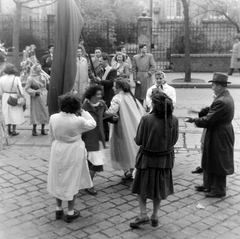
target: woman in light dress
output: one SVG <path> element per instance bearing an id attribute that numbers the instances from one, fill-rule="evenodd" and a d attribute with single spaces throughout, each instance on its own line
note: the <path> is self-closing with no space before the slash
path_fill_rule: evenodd
<path id="1" fill-rule="evenodd" d="M 93 129 L 96 127 L 96 123 L 92 116 L 88 112 L 81 109 L 81 101 L 76 95 L 69 93 L 59 97 L 60 113 L 54 114 L 50 117 L 50 132 L 49 130 L 51 145 L 51 152 L 48 176 L 47 188 L 49 193 L 55 197 L 57 202 L 56 215 L 56 219 L 60 219 L 63 217 L 66 222 L 71 222 L 79 217 L 80 215 L 79 211 L 74 210 L 75 196 L 80 189 L 90 188 L 93 186 L 87 163 L 87 153 L 85 148 L 85 144 L 82 140 L 82 133 Z M 62 200 L 68 201 L 68 212 L 65 216 L 62 207 Z M 78 116 L 80 111 L 81 116 Z"/>
<path id="2" fill-rule="evenodd" d="M 124 172 L 122 179 L 123 182 L 130 180 L 132 180 L 132 173 L 134 166 L 135 162 L 135 158 L 139 147 L 135 144 L 134 137 L 136 136 L 137 128 L 141 118 L 144 114 L 144 109 L 140 103 L 140 102 L 135 99 L 131 91 L 131 87 L 129 83 L 126 79 L 120 78 L 115 79 L 113 88 L 116 95 L 112 98 L 111 104 L 109 108 L 105 113 L 106 116 L 113 116 L 118 115 L 118 123 L 111 125 L 110 138 L 110 154 L 112 166 L 114 169 L 123 170 Z"/>
<path id="3" fill-rule="evenodd" d="M 12 106 L 7 103 L 8 100 L 10 95 L 15 98 L 19 98 L 19 96 L 24 95 L 24 94 L 22 86 L 20 79 L 16 76 L 17 72 L 17 71 L 16 67 L 12 64 L 10 63 L 6 63 L 3 69 L 4 74 L 0 79 L 0 94 L 2 98 L 2 112 L 5 122 L 8 126 L 8 131 L 9 135 L 15 136 L 19 134 L 16 130 L 16 125 L 22 124 L 24 121 L 24 114 L 23 107 L 21 104 L 15 105 L 17 106 Z"/>

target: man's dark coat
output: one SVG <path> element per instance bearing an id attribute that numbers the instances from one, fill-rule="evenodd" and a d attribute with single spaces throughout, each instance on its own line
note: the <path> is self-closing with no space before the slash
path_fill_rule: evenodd
<path id="1" fill-rule="evenodd" d="M 198 127 L 207 128 L 205 137 L 204 144 L 202 159 L 202 167 L 209 173 L 220 175 L 229 175 L 234 173 L 234 160 L 233 162 L 234 154 L 234 132 L 233 127 L 231 123 L 234 117 L 234 103 L 233 99 L 228 90 L 226 90 L 217 96 L 210 107 L 202 109 L 199 114 L 200 118 L 194 119 L 195 123 Z"/>

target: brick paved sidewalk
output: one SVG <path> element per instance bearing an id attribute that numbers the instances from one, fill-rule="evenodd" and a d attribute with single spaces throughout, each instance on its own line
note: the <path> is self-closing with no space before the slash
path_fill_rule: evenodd
<path id="1" fill-rule="evenodd" d="M 55 220 L 55 199 L 46 192 L 46 185 L 50 147 L 46 136 L 32 137 L 28 119 L 24 125 L 20 127 L 20 135 L 11 138 L 12 146 L 5 145 L 0 157 L 0 239 L 45 239 L 62 238 L 66 239 L 81 238 L 101 239 L 110 238 L 148 238 L 180 239 L 185 238 L 196 239 L 205 238 L 228 239 L 240 239 L 240 207 L 239 203 L 240 199 L 240 152 L 239 127 L 240 123 L 239 94 L 236 89 L 233 93 L 236 104 L 236 115 L 233 123 L 236 132 L 235 169 L 235 174 L 228 177 L 228 184 L 227 197 L 220 199 L 205 198 L 204 193 L 194 192 L 194 186 L 202 183 L 202 175 L 191 174 L 192 170 L 199 166 L 201 157 L 199 141 L 201 134 L 201 129 L 195 128 L 193 124 L 187 124 L 183 121 L 189 107 L 199 107 L 208 103 L 212 99 L 208 89 L 204 90 L 192 90 L 184 89 L 177 90 L 178 104 L 174 113 L 179 117 L 181 134 L 176 147 L 176 158 L 173 172 L 175 193 L 161 203 L 159 227 L 154 228 L 149 225 L 144 226 L 138 230 L 129 228 L 129 223 L 138 215 L 139 211 L 136 195 L 130 193 L 130 184 L 121 184 L 122 172 L 113 170 L 110 165 L 109 150 L 106 150 L 107 160 L 103 171 L 94 178 L 94 183 L 98 193 L 97 197 L 91 196 L 82 191 L 77 195 L 76 208 L 81 211 L 81 217 L 73 223 L 68 224 L 61 220 Z M 148 206 L 149 216 L 152 208 L 150 200 Z M 204 206 L 204 209 L 196 209 L 199 203 Z M 67 206 L 65 201 L 65 213 Z M 188 98 L 184 97 L 188 94 Z"/>

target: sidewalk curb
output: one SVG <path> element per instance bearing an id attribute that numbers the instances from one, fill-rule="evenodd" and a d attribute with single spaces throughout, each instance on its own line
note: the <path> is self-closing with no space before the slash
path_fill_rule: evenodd
<path id="1" fill-rule="evenodd" d="M 212 86 L 211 84 L 199 83 L 200 84 L 194 83 L 169 83 L 169 85 L 175 88 L 211 88 Z M 240 84 L 231 84 L 227 86 L 227 88 L 236 89 L 240 89 Z"/>

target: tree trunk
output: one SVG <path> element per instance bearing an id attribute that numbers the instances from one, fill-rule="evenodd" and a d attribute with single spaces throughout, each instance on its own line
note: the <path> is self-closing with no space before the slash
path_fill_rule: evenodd
<path id="1" fill-rule="evenodd" d="M 20 35 L 21 17 L 21 12 L 22 8 L 21 4 L 18 0 L 18 2 L 16 2 L 16 9 L 14 18 L 13 33 L 13 48 L 14 46 L 13 53 L 13 64 L 19 69 L 20 69 L 20 65 L 19 48 L 19 41 Z"/>
<path id="2" fill-rule="evenodd" d="M 189 18 L 189 5 L 187 1 L 188 0 L 181 0 L 183 5 L 184 13 L 184 17 L 185 35 L 185 77 L 184 81 L 187 82 L 191 82 L 191 67 L 190 50 L 190 35 Z"/>

